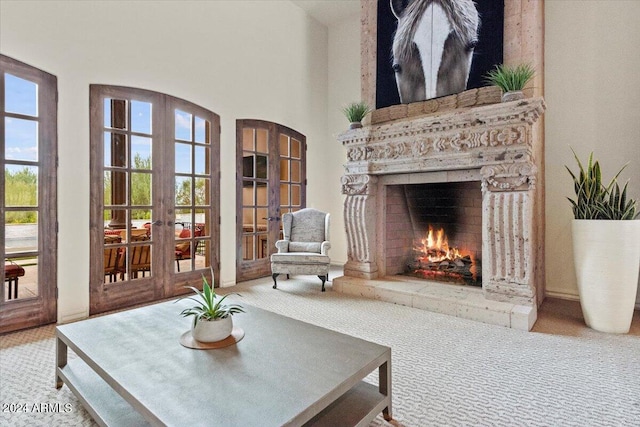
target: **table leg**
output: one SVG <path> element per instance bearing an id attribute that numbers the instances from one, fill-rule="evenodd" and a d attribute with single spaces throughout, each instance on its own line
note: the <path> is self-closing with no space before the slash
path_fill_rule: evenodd
<path id="1" fill-rule="evenodd" d="M 56 388 L 59 389 L 63 386 L 63 380 L 58 374 L 57 370 L 66 366 L 67 364 L 67 356 L 68 352 L 67 349 L 67 345 L 57 336 L 56 347 L 56 373 L 55 378 L 56 384 Z"/>
<path id="2" fill-rule="evenodd" d="M 391 389 L 391 361 L 389 360 L 379 367 L 379 392 L 389 397 L 389 405 L 383 409 L 383 416 L 386 421 L 391 421 L 392 419 Z"/>

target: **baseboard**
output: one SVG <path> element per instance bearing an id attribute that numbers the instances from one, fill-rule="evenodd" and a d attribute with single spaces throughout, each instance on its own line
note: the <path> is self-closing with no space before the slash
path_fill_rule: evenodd
<path id="1" fill-rule="evenodd" d="M 545 297 L 549 297 L 573 301 L 579 301 L 579 296 L 577 295 L 560 292 L 546 291 L 545 293 Z M 637 300 L 635 304 L 635 308 L 640 310 L 640 300 Z"/>
<path id="2" fill-rule="evenodd" d="M 236 285 L 236 281 L 234 280 L 223 280 L 225 281 L 221 281 L 220 286 L 222 288 L 231 287 Z"/>
<path id="3" fill-rule="evenodd" d="M 545 291 L 545 297 L 549 297 L 573 301 L 579 301 L 579 296 L 577 295 L 567 293 L 550 291 Z"/>
<path id="4" fill-rule="evenodd" d="M 60 324 L 71 323 L 76 321 L 85 319 L 89 317 L 89 311 L 90 310 L 86 309 L 84 310 L 79 312 L 62 315 L 59 318 L 57 323 Z"/>

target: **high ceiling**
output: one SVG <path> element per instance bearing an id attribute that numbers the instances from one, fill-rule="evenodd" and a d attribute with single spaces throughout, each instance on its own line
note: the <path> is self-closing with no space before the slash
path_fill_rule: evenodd
<path id="1" fill-rule="evenodd" d="M 324 25 L 330 26 L 348 17 L 360 13 L 360 0 L 290 0 L 295 4 L 307 12 L 311 16 Z"/>

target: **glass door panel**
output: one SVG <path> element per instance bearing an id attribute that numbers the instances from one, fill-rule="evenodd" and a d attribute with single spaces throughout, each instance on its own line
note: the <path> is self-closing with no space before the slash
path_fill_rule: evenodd
<path id="1" fill-rule="evenodd" d="M 269 180 L 269 153 L 268 146 L 269 130 L 261 128 L 244 128 L 243 132 L 242 171 L 243 181 L 242 196 L 243 204 L 241 250 L 244 261 L 251 261 L 265 258 L 269 254 L 266 249 L 267 237 L 267 219 L 269 215 L 268 197 L 270 185 Z"/>
<path id="2" fill-rule="evenodd" d="M 212 260 L 211 251 L 211 219 L 212 215 L 211 192 L 212 187 L 210 153 L 211 155 L 211 121 L 197 115 L 177 109 L 174 112 L 175 129 L 174 142 L 175 164 L 174 168 L 175 196 L 175 229 L 174 234 L 175 260 L 174 273 L 183 275 L 188 272 L 210 268 Z"/>
<path id="3" fill-rule="evenodd" d="M 114 285 L 126 285 L 127 282 L 153 276 L 153 242 L 150 224 L 154 213 L 152 199 L 153 177 L 152 146 L 153 121 L 151 115 L 152 103 L 132 99 L 122 99 L 106 97 L 103 102 L 104 110 L 103 148 L 104 156 L 103 204 L 103 250 L 104 254 L 103 275 L 103 283 Z"/>
<path id="4" fill-rule="evenodd" d="M 39 121 L 37 103 L 38 84 L 5 72 L 4 127 L 3 137 L 4 145 L 4 208 L 5 264 L 4 301 L 15 301 L 38 296 L 40 285 L 37 280 L 38 238 L 38 221 L 39 141 Z"/>

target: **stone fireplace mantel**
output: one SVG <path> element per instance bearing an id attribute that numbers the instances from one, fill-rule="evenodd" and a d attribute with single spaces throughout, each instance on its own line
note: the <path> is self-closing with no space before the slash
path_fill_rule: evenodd
<path id="1" fill-rule="evenodd" d="M 538 223 L 543 192 L 540 138 L 535 134 L 541 130 L 536 124 L 546 108 L 543 98 L 529 98 L 524 100 L 465 108 L 429 115 L 398 120 L 347 131 L 337 137 L 347 150 L 347 161 L 342 179 L 342 193 L 346 195 L 344 209 L 348 249 L 348 260 L 344 268 L 345 277 L 364 279 L 379 279 L 385 275 L 384 257 L 385 243 L 378 237 L 384 234 L 382 199 L 388 182 L 413 182 L 438 173 L 440 182 L 460 180 L 465 174 L 481 181 L 482 195 L 482 294 L 484 299 L 532 308 L 534 321 L 537 310 L 539 288 L 543 289 L 542 226 Z"/>

